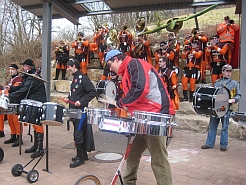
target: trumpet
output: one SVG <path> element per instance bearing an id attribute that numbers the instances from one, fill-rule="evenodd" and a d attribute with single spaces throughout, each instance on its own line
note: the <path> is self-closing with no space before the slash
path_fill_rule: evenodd
<path id="1" fill-rule="evenodd" d="M 212 47 L 213 45 L 213 43 L 211 42 L 207 42 L 206 46 L 208 47 Z"/>
<path id="2" fill-rule="evenodd" d="M 61 46 L 57 49 L 61 52 L 65 51 L 63 50 L 63 46 Z"/>

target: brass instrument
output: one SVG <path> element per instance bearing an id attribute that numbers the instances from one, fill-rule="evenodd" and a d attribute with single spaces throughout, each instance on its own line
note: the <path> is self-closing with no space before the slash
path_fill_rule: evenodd
<path id="1" fill-rule="evenodd" d="M 207 42 L 206 46 L 208 47 L 212 47 L 213 45 L 213 43 L 211 42 Z"/>
<path id="2" fill-rule="evenodd" d="M 59 52 L 64 52 L 63 47 L 64 46 L 60 46 L 58 49 Z"/>
<path id="3" fill-rule="evenodd" d="M 178 42 L 176 38 L 176 36 L 172 41 L 168 43 L 168 47 L 172 49 L 175 49 Z"/>
<path id="4" fill-rule="evenodd" d="M 141 17 L 137 19 L 134 27 L 134 30 L 137 35 L 141 35 L 143 32 L 147 31 L 146 28 L 146 18 L 145 17 Z"/>
<path id="5" fill-rule="evenodd" d="M 134 56 L 136 56 L 136 55 L 143 47 L 144 43 L 139 41 L 137 41 L 135 42 L 137 46 L 136 47 L 134 51 L 133 52 Z"/>
<path id="6" fill-rule="evenodd" d="M 117 30 L 115 28 L 111 28 L 113 29 L 110 29 L 106 36 L 105 40 L 105 44 L 108 46 L 112 46 L 115 50 L 118 46 L 118 37 L 117 39 L 118 34 Z"/>
<path id="7" fill-rule="evenodd" d="M 179 18 L 173 18 L 169 20 L 168 21 L 166 24 L 170 25 L 166 27 L 166 30 L 170 32 L 177 32 L 181 29 L 183 25 L 183 21 L 179 21 Z"/>

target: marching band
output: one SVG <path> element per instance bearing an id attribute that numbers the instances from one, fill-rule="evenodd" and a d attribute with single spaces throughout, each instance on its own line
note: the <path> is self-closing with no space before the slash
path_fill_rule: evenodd
<path id="1" fill-rule="evenodd" d="M 141 60 L 141 65 L 144 66 L 144 60 L 148 64 L 149 68 L 158 74 L 163 84 L 166 88 L 171 103 L 175 110 L 179 110 L 180 106 L 180 101 L 187 101 L 192 102 L 197 113 L 203 112 L 210 114 L 205 111 L 198 110 L 196 106 L 198 99 L 199 90 L 203 90 L 210 93 L 206 88 L 200 88 L 197 92 L 194 85 L 200 82 L 206 84 L 206 69 L 210 70 L 212 82 L 210 87 L 215 89 L 214 93 L 220 93 L 217 87 L 222 86 L 228 90 L 228 100 L 234 101 L 227 104 L 235 103 L 239 101 L 240 96 L 240 91 L 236 82 L 230 80 L 230 76 L 226 77 L 226 73 L 232 71 L 231 62 L 231 58 L 234 41 L 234 32 L 239 29 L 238 25 L 226 15 L 224 23 L 218 26 L 216 34 L 212 36 L 210 40 L 207 36 L 196 28 L 191 30 L 191 35 L 187 36 L 183 41 L 179 40 L 176 36 L 178 30 L 171 32 L 167 35 L 167 40 L 160 41 L 158 49 L 152 53 L 149 40 L 148 35 L 144 33 L 148 30 L 144 18 L 139 18 L 134 29 L 136 33 L 136 40 L 125 24 L 119 34 L 115 28 L 109 29 L 107 25 L 98 25 L 95 30 L 92 43 L 86 38 L 83 32 L 78 32 L 77 38 L 72 42 L 71 46 L 74 50 L 74 59 L 69 59 L 70 46 L 66 44 L 61 40 L 56 48 L 56 72 L 54 80 L 58 80 L 60 69 L 62 72 L 62 80 L 65 80 L 66 70 L 73 74 L 77 73 L 72 82 L 70 95 L 64 101 L 72 107 L 76 109 L 76 104 L 86 112 L 86 107 L 80 102 L 79 95 L 75 93 L 81 88 L 81 96 L 86 105 L 95 96 L 88 91 L 86 96 L 83 94 L 86 83 L 82 88 L 81 84 L 84 78 L 91 84 L 90 91 L 95 94 L 93 86 L 87 77 L 87 67 L 92 59 L 97 55 L 101 66 L 104 70 L 100 81 L 95 89 L 99 95 L 101 93 L 111 97 L 119 103 L 120 99 L 125 97 L 122 85 L 122 81 L 114 71 L 110 71 L 113 67 L 106 64 L 109 58 L 107 54 L 116 50 L 126 58 L 131 57 L 137 61 Z M 18 66 L 12 63 L 9 67 L 11 78 L 9 84 L 2 88 L 2 97 L 0 104 L 0 108 L 8 111 L 4 104 L 6 101 L 10 101 L 7 105 L 15 103 L 19 104 L 22 109 L 12 114 L 7 114 L 7 119 L 9 123 L 11 137 L 3 143 L 8 144 L 12 143 L 13 147 L 23 145 L 21 134 L 22 130 L 22 123 L 26 122 L 33 125 L 34 131 L 34 145 L 29 149 L 25 150 L 25 153 L 33 153 L 30 158 L 36 158 L 44 155 L 43 141 L 44 139 L 44 129 L 41 123 L 44 118 L 39 118 L 38 111 L 43 113 L 48 117 L 48 112 L 44 113 L 46 99 L 44 82 L 37 73 L 33 60 L 27 59 L 23 64 L 26 73 L 22 79 L 18 74 Z M 72 119 L 78 128 L 74 131 L 77 135 L 75 136 L 75 142 L 77 146 L 77 155 L 70 165 L 71 169 L 81 165 L 88 159 L 84 142 L 78 142 L 76 139 L 86 137 L 80 131 L 82 128 L 80 119 Z M 107 104 L 106 109 L 116 113 L 120 117 L 128 117 L 127 109 L 122 110 L 115 104 L 112 106 Z M 5 137 L 3 125 L 4 119 L 4 111 L 1 111 L 0 118 L 0 137 Z M 213 148 L 214 137 L 211 142 L 207 142 L 201 149 Z M 28 114 L 34 113 L 33 108 L 37 117 L 35 121 L 28 120 Z M 183 99 L 179 98 L 178 87 L 182 85 L 183 95 Z M 31 103 L 32 111 L 25 103 L 24 99 L 32 99 Z M 226 151 L 227 144 L 226 140 L 221 151 Z M 35 101 L 40 101 L 41 106 L 32 104 Z M 224 105 L 217 110 L 226 111 Z M 113 65 L 114 56 L 112 56 L 110 64 Z M 229 30 L 231 35 L 226 34 L 225 29 Z M 178 82 L 179 76 L 182 84 Z M 76 99 L 68 99 L 72 96 Z M 222 81 L 227 83 L 221 85 Z M 154 65 L 151 58 L 154 58 Z M 228 88 L 228 84 L 233 86 Z M 201 97 L 199 101 L 204 101 Z M 82 156 L 87 156 L 85 160 Z M 214 83 L 217 88 L 213 87 Z M 63 113 L 63 106 L 61 110 Z"/>

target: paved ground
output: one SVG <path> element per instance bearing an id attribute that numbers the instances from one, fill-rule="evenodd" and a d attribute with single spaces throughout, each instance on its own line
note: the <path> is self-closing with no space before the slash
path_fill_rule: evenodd
<path id="1" fill-rule="evenodd" d="M 174 184 L 177 185 L 198 185 L 202 184 L 207 185 L 246 185 L 246 142 L 232 139 L 229 139 L 229 144 L 228 151 L 222 153 L 219 149 L 219 138 L 217 138 L 215 149 L 203 150 L 199 147 L 205 143 L 206 134 L 192 133 L 188 132 L 174 131 L 175 136 L 171 142 L 168 149 Z M 89 160 L 83 165 L 74 169 L 68 168 L 72 158 L 75 154 L 73 147 L 65 147 L 72 143 L 72 131 L 66 131 L 66 125 L 60 126 L 49 126 L 49 151 L 48 170 L 53 173 L 48 173 L 42 170 L 47 168 L 47 161 L 45 156 L 35 168 L 39 173 L 39 179 L 35 184 L 45 185 L 49 184 L 51 185 L 55 184 L 63 185 L 74 184 L 82 175 L 92 174 L 98 177 L 102 185 L 109 185 L 120 162 L 109 163 L 99 162 L 93 160 Z M 11 173 L 12 166 L 16 164 L 22 164 L 23 166 L 30 161 L 30 154 L 25 154 L 24 149 L 29 148 L 32 144 L 28 135 L 27 137 L 27 127 L 24 128 L 24 144 L 22 148 L 22 155 L 19 155 L 19 150 L 8 145 L 3 144 L 4 140 L 9 139 L 9 127 L 5 123 L 5 138 L 0 138 L 0 146 L 4 149 L 5 155 L 4 159 L 0 164 L 0 185 L 18 185 L 29 184 L 24 173 L 18 177 L 14 177 Z M 150 157 L 147 155 L 143 155 L 138 173 L 138 178 L 137 185 L 156 185 L 155 179 L 150 166 Z M 35 163 L 31 162 L 25 169 L 27 171 L 31 170 Z M 94 126 L 94 132 L 99 132 L 96 126 Z M 90 158 L 92 159 L 93 154 L 90 154 Z M 124 175 L 124 166 L 122 172 Z M 105 137 L 108 135 L 105 132 Z M 96 139 L 100 139 L 98 136 Z"/>

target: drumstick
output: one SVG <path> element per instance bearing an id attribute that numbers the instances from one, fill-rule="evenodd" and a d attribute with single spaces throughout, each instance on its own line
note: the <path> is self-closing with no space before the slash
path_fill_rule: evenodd
<path id="1" fill-rule="evenodd" d="M 104 99 L 100 97 L 98 99 L 99 102 L 106 103 L 110 104 L 115 105 L 116 101 L 114 99 L 113 101 L 111 100 Z"/>
<path id="2" fill-rule="evenodd" d="M 70 100 L 66 101 L 65 100 L 64 98 L 63 98 L 56 98 L 70 104 L 74 104 L 76 103 Z"/>
<path id="3" fill-rule="evenodd" d="M 111 102 L 115 101 L 116 100 L 104 94 L 101 94 L 98 96 L 104 99 L 112 101 Z"/>

